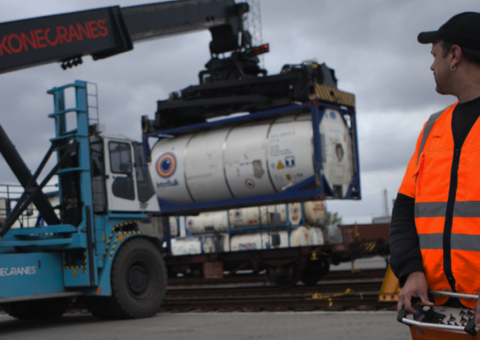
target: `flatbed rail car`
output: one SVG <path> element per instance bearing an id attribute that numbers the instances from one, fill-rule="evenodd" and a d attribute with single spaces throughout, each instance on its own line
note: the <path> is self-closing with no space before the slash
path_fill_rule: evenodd
<path id="1" fill-rule="evenodd" d="M 354 272 L 353 263 L 354 259 L 376 256 L 376 255 L 387 256 L 389 252 L 388 244 L 389 230 L 389 224 L 363 224 L 359 225 L 338 225 L 341 235 L 341 242 L 333 243 L 326 243 L 322 245 L 254 250 L 207 253 L 191 255 L 168 255 L 164 257 L 168 270 L 169 277 L 176 277 L 180 273 L 187 277 L 218 279 L 228 276 L 232 276 L 241 271 L 249 270 L 256 274 L 260 273 L 265 270 L 265 274 L 270 281 L 281 287 L 290 287 L 296 284 L 299 280 L 308 285 L 314 285 L 324 276 L 328 274 L 331 264 L 336 265 L 342 262 L 352 262 L 352 272 Z"/>
<path id="2" fill-rule="evenodd" d="M 388 255 L 388 246 L 389 224 L 360 224 L 358 225 L 343 225 L 330 229 L 340 232 L 337 234 L 326 231 L 323 238 L 317 244 L 299 247 L 291 246 L 281 248 L 273 246 L 262 249 L 255 249 L 236 251 L 222 251 L 223 247 L 216 247 L 213 252 L 205 252 L 202 246 L 200 254 L 182 255 L 166 254 L 165 259 L 168 274 L 170 278 L 176 278 L 179 274 L 192 278 L 221 279 L 234 276 L 245 271 L 250 271 L 255 275 L 265 270 L 267 278 L 277 285 L 283 287 L 294 286 L 299 280 L 308 285 L 314 285 L 329 272 L 330 266 L 376 255 Z M 8 218 L 17 199 L 16 186 L 5 185 L 0 198 L 0 217 Z M 34 207 L 31 212 L 25 211 L 15 228 L 27 228 L 39 225 L 38 220 L 42 218 Z M 147 219 L 137 227 L 146 234 L 163 239 L 165 234 L 156 229 L 151 220 Z M 296 227 L 282 225 L 280 228 L 271 228 L 266 225 L 261 226 L 263 234 L 270 238 L 272 234 L 277 234 L 288 229 L 295 230 L 306 222 L 301 218 Z M 238 233 L 233 233 L 228 236 L 241 235 L 258 229 L 251 227 L 237 228 Z M 48 193 L 49 200 L 53 203 L 58 203 L 58 191 Z M 221 234 L 201 234 L 196 236 L 211 239 Z"/>

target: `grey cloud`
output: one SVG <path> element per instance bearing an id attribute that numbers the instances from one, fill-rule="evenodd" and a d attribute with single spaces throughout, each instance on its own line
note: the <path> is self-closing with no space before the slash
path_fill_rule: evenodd
<path id="1" fill-rule="evenodd" d="M 264 56 L 269 75 L 278 73 L 283 65 L 315 58 L 335 69 L 340 89 L 356 94 L 360 153 L 364 198 L 351 209 L 347 203 L 339 203 L 346 214 L 358 214 L 367 210 L 379 215 L 378 193 L 380 187 L 388 187 L 392 195 L 397 189 L 421 127 L 429 114 L 451 103 L 455 98 L 438 96 L 435 92 L 432 74 L 429 68 L 431 62 L 430 47 L 417 44 L 416 37 L 420 31 L 436 29 L 454 14 L 469 10 L 480 11 L 478 0 L 422 0 L 387 1 L 379 0 L 298 1 L 276 0 L 261 0 L 262 21 L 264 42 L 270 42 L 271 52 Z M 52 98 L 44 92 L 50 88 L 81 79 L 98 83 L 100 99 L 100 117 L 109 132 L 122 134 L 134 139 L 140 139 L 140 116 L 146 114 L 153 118 L 157 100 L 166 99 L 169 93 L 199 82 L 197 74 L 209 59 L 208 45 L 211 35 L 207 32 L 171 37 L 136 45 L 133 51 L 96 62 L 86 57 L 82 66 L 63 72 L 57 64 L 44 66 L 6 74 L 0 76 L 0 121 L 31 169 L 35 169 L 49 146 L 49 138 L 53 137 L 53 121 L 46 117 L 52 110 Z M 154 1 L 130 0 L 113 1 L 101 0 L 76 2 L 51 0 L 41 2 L 1 0 L 0 22 L 113 5 L 127 6 Z M 0 161 L 1 182 L 16 181 L 4 163 Z"/>

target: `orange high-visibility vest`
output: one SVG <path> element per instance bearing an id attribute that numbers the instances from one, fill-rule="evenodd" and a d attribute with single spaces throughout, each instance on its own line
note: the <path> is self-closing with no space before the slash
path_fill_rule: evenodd
<path id="1" fill-rule="evenodd" d="M 455 147 L 452 129 L 452 115 L 457 102 L 445 110 L 432 115 L 424 127 L 417 142 L 416 150 L 409 163 L 399 193 L 415 198 L 415 221 L 428 287 L 433 290 L 449 289 L 455 292 L 470 294 L 480 291 L 480 120 L 474 124 L 465 140 L 461 149 Z M 460 299 L 464 305 L 471 308 L 475 306 L 476 301 Z M 447 297 L 435 297 L 436 304 L 446 303 Z"/>

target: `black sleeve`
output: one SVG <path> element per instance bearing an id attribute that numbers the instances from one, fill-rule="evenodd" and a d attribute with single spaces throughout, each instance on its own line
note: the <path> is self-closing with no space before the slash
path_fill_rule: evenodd
<path id="1" fill-rule="evenodd" d="M 393 271 L 400 283 L 400 287 L 403 287 L 409 273 L 416 271 L 424 271 L 421 252 L 419 246 L 418 235 L 416 229 L 414 215 L 415 199 L 399 193 L 395 202 L 392 214 L 392 219 L 390 231 L 390 264 Z"/>

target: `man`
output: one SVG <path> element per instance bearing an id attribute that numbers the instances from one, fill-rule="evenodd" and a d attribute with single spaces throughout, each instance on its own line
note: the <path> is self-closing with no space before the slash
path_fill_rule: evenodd
<path id="1" fill-rule="evenodd" d="M 466 12 L 454 16 L 436 31 L 419 33 L 418 41 L 423 44 L 432 44 L 433 63 L 430 68 L 433 72 L 438 94 L 457 96 L 458 102 L 430 117 L 418 139 L 416 149 L 409 163 L 394 206 L 391 227 L 391 266 L 403 289 L 399 297 L 398 310 L 404 305 L 407 312 L 418 314 L 411 305 L 411 297 L 419 297 L 425 305 L 434 305 L 428 299 L 428 289 L 437 290 L 449 289 L 454 292 L 470 294 L 480 291 L 480 121 L 476 121 L 480 114 L 480 13 Z M 454 299 L 435 297 L 435 303 L 456 307 L 476 308 L 476 323 L 480 325 L 480 304 L 474 300 Z"/>

